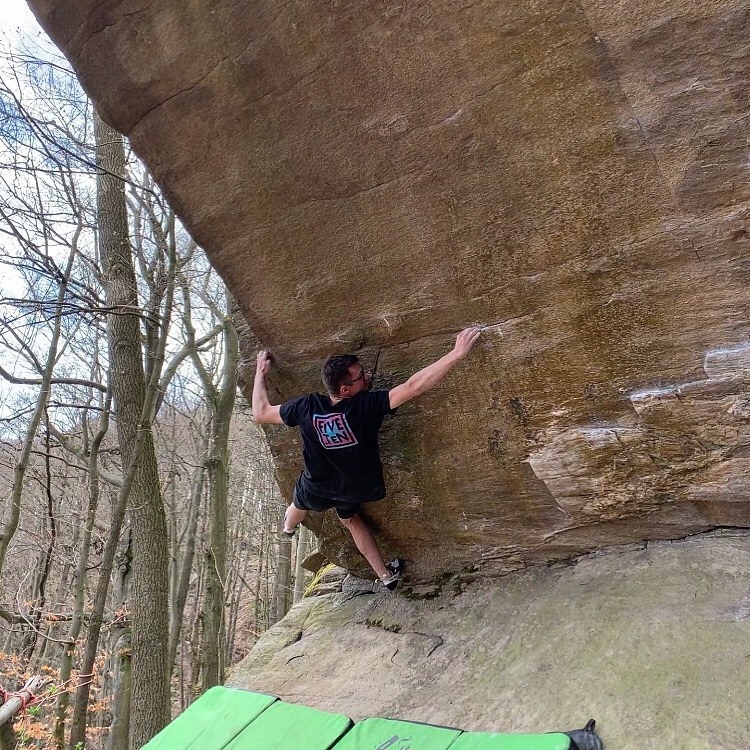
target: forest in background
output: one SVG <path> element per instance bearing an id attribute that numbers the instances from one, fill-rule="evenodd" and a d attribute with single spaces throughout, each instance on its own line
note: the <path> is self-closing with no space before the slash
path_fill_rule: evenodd
<path id="1" fill-rule="evenodd" d="M 99 119 L 63 58 L 36 51 L 5 54 L 0 90 L 0 239 L 2 254 L 0 325 L 0 478 L 3 500 L 0 518 L 0 687 L 10 693 L 36 678 L 38 701 L 4 724 L 0 705 L 0 747 L 121 750 L 140 747 L 201 692 L 223 681 L 226 669 L 244 656 L 258 637 L 302 595 L 304 580 L 294 542 L 278 533 L 283 506 L 266 441 L 237 390 L 238 342 L 232 298 L 200 250 L 180 225 L 154 181 L 120 136 Z"/>

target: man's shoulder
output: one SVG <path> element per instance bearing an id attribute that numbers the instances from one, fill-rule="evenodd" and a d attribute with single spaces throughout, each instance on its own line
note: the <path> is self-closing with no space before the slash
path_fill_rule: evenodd
<path id="1" fill-rule="evenodd" d="M 290 426 L 296 426 L 306 413 L 315 409 L 316 403 L 316 398 L 320 398 L 319 394 L 313 393 L 308 393 L 290 399 L 282 403 L 280 407 L 280 414 L 283 422 Z"/>
<path id="2" fill-rule="evenodd" d="M 303 394 L 287 399 L 282 402 L 282 407 L 296 406 L 303 402 L 307 399 L 310 394 Z"/>
<path id="3" fill-rule="evenodd" d="M 371 391 L 364 391 L 360 393 L 354 398 L 352 406 L 355 408 L 371 412 L 374 411 L 381 412 L 390 410 L 389 397 L 389 390 L 375 390 Z"/>
<path id="4" fill-rule="evenodd" d="M 351 400 L 356 403 L 370 403 L 374 401 L 378 402 L 383 400 L 383 398 L 387 398 L 389 391 L 387 390 L 371 390 L 369 391 L 363 391 L 358 394 Z"/>

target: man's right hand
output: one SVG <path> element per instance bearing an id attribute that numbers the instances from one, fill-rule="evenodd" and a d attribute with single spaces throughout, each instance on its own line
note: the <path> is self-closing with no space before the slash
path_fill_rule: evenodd
<path id="1" fill-rule="evenodd" d="M 257 366 L 256 373 L 265 377 L 271 369 L 271 358 L 269 352 L 266 350 L 261 350 L 257 356 Z"/>
<path id="2" fill-rule="evenodd" d="M 253 417 L 256 422 L 263 424 L 281 424 L 283 421 L 280 415 L 280 405 L 270 405 L 266 388 L 265 377 L 270 370 L 272 361 L 268 350 L 262 350 L 258 353 L 257 360 L 257 367 L 253 387 L 251 402 Z"/>
<path id="3" fill-rule="evenodd" d="M 454 348 L 454 352 L 462 359 L 466 357 L 478 339 L 482 330 L 482 326 L 476 325 L 465 329 L 458 334 Z"/>

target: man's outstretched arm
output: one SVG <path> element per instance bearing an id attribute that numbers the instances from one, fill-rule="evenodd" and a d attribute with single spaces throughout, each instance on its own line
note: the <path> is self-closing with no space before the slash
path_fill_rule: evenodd
<path id="1" fill-rule="evenodd" d="M 252 395 L 252 411 L 254 420 L 258 423 L 272 423 L 279 424 L 283 423 L 280 414 L 280 406 L 272 406 L 269 401 L 266 387 L 265 378 L 271 367 L 271 360 L 266 350 L 261 350 L 258 355 Z"/>
<path id="2" fill-rule="evenodd" d="M 389 393 L 390 408 L 394 408 L 420 395 L 431 388 L 444 378 L 453 367 L 466 357 L 479 337 L 482 330 L 481 326 L 472 326 L 459 333 L 453 350 L 430 365 L 415 373 L 404 383 L 392 389 Z"/>

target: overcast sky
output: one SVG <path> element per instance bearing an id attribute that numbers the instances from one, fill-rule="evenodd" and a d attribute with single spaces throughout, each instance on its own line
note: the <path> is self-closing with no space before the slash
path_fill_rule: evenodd
<path id="1" fill-rule="evenodd" d="M 35 18 L 24 0 L 0 0 L 2 7 L 0 14 L 0 37 L 3 43 L 3 47 L 7 49 L 7 45 L 16 50 L 18 49 L 24 37 L 46 36 L 37 23 Z"/>
<path id="2" fill-rule="evenodd" d="M 17 34 L 19 28 L 26 33 L 31 33 L 40 30 L 33 15 L 24 0 L 3 0 L 3 9 L 0 15 L 0 27 L 6 34 Z"/>

